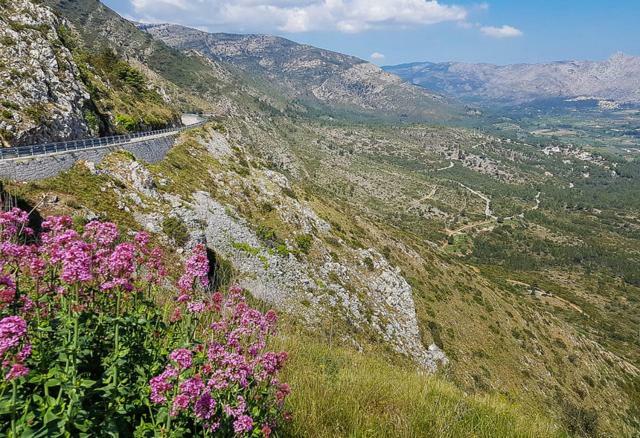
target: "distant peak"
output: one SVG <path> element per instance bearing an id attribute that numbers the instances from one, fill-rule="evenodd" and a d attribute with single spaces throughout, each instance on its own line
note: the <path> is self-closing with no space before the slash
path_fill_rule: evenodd
<path id="1" fill-rule="evenodd" d="M 626 60 L 633 58 L 633 57 L 624 53 L 620 51 L 617 52 L 610 56 L 609 61 L 614 62 L 618 62 Z"/>

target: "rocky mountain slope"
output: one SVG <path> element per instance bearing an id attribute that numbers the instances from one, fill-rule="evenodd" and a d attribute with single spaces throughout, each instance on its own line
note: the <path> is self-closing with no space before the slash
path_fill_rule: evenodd
<path id="1" fill-rule="evenodd" d="M 587 97 L 603 100 L 610 100 L 621 103 L 640 103 L 640 58 L 617 53 L 607 60 L 599 62 L 589 61 L 563 61 L 546 64 L 520 64 L 500 66 L 489 64 L 474 64 L 454 62 L 444 63 L 435 63 L 423 62 L 384 67 L 385 71 L 398 75 L 407 82 L 432 90 L 466 99 L 471 99 L 514 104 L 540 99 L 562 97 L 566 98 Z"/>
<path id="2" fill-rule="evenodd" d="M 5 188 L 29 205 L 45 211 L 70 213 L 80 221 L 98 217 L 115 221 L 125 229 L 149 229 L 179 256 L 195 241 L 205 241 L 223 282 L 232 278 L 249 287 L 258 299 L 280 309 L 294 325 L 330 347 L 337 344 L 355 351 L 375 354 L 388 363 L 409 364 L 413 373 L 439 365 L 444 375 L 468 394 L 497 394 L 525 405 L 533 419 L 540 410 L 574 435 L 631 435 L 639 428 L 640 362 L 637 334 L 640 287 L 639 239 L 640 214 L 638 162 L 555 144 L 548 148 L 460 128 L 415 124 L 364 122 L 351 116 L 368 112 L 363 101 L 384 102 L 390 87 L 383 86 L 377 94 L 349 88 L 341 95 L 342 74 L 360 63 L 267 37 L 231 37 L 227 44 L 197 32 L 183 52 L 166 45 L 94 0 L 46 0 L 66 20 L 91 58 L 112 52 L 149 79 L 163 99 L 182 109 L 202 109 L 216 114 L 215 123 L 184 134 L 163 161 L 152 165 L 137 162 L 127 153 L 116 153 L 100 163 L 80 163 L 65 175 L 29 184 L 10 184 Z M 334 376 L 341 365 L 333 356 L 322 356 L 319 368 Z M 276 67 L 260 66 L 260 58 L 293 70 L 278 77 Z M 301 83 L 308 77 L 319 96 L 304 93 Z M 332 59 L 340 61 L 337 68 L 324 65 Z M 330 98 L 319 92 L 325 82 Z M 347 105 L 349 117 L 338 117 Z"/>
<path id="3" fill-rule="evenodd" d="M 85 119 L 84 112 L 90 108 L 90 96 L 71 53 L 61 40 L 58 30 L 63 22 L 48 9 L 28 1 L 0 2 L 0 142 L 3 146 L 29 144 L 45 141 L 81 138 L 95 133 Z"/>
<path id="4" fill-rule="evenodd" d="M 74 139 L 164 127 L 179 124 L 179 112 L 162 96 L 162 92 L 152 78 L 148 77 L 109 49 L 88 53 L 84 42 L 72 28 L 69 21 L 56 15 L 51 9 L 29 1 L 1 2 L 0 55 L 0 80 L 4 84 L 0 90 L 0 140 L 3 146 L 15 146 Z"/>
<path id="5" fill-rule="evenodd" d="M 412 119 L 438 120 L 449 119 L 458 111 L 440 96 L 402 83 L 396 76 L 386 73 L 376 66 L 355 57 L 296 43 L 283 38 L 266 35 L 213 34 L 177 25 L 144 25 L 139 27 L 161 41 L 180 50 L 197 52 L 216 62 L 232 65 L 244 73 L 264 89 L 276 89 L 290 99 L 327 110 L 339 108 L 352 111 L 372 113 L 383 110 L 391 114 Z"/>

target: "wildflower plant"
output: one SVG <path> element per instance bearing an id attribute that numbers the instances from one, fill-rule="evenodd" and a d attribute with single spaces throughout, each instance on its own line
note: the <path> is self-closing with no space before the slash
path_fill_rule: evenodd
<path id="1" fill-rule="evenodd" d="M 286 361 L 286 353 L 267 351 L 268 338 L 274 334 L 277 318 L 274 311 L 263 313 L 248 306 L 241 289 L 235 286 L 223 293 L 208 290 L 208 261 L 205 246 L 197 245 L 186 262 L 183 274 L 173 287 L 163 264 L 163 251 L 150 245 L 150 236 L 142 231 L 127 241 L 112 223 L 94 221 L 77 230 L 70 217 L 47 217 L 38 233 L 30 228 L 27 213 L 17 209 L 0 213 L 0 433 L 11 436 L 110 435 L 135 436 L 270 436 L 282 419 L 284 401 L 290 389 L 278 380 L 278 373 Z M 170 293 L 175 298 L 160 306 L 156 297 Z"/>

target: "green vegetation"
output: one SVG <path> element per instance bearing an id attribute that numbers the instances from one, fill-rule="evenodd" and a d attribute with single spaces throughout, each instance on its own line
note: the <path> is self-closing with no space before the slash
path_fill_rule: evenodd
<path id="1" fill-rule="evenodd" d="M 312 338 L 293 335 L 280 339 L 276 345 L 290 352 L 290 362 L 283 372 L 283 378 L 292 386 L 292 394 L 287 404 L 294 416 L 286 432 L 287 436 L 307 437 L 376 436 L 415 437 L 419 436 L 448 437 L 472 436 L 477 437 L 556 437 L 565 436 L 558 428 L 534 412 L 513 405 L 503 399 L 495 397 L 468 396 L 441 378 L 418 374 L 414 371 L 390 364 L 378 356 L 359 354 L 345 348 L 325 345 Z"/>
<path id="2" fill-rule="evenodd" d="M 313 236 L 310 234 L 303 234 L 296 236 L 295 241 L 297 247 L 302 253 L 307 254 L 309 253 L 313 244 Z"/>
<path id="3" fill-rule="evenodd" d="M 188 242 L 189 236 L 188 229 L 186 225 L 183 220 L 178 217 L 172 216 L 167 216 L 162 223 L 162 229 L 165 234 L 174 241 L 176 245 L 180 247 L 184 246 Z"/>

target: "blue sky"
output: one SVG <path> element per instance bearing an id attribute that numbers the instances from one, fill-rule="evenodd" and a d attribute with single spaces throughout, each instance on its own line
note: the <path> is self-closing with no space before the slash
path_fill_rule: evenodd
<path id="1" fill-rule="evenodd" d="M 299 42 L 354 55 L 381 64 L 393 64 L 416 61 L 455 61 L 499 63 L 540 62 L 569 59 L 605 59 L 618 50 L 631 55 L 640 55 L 640 0 L 537 0 L 533 1 L 509 0 L 471 1 L 465 0 L 195 0 L 102 0 L 109 6 L 125 17 L 147 22 L 172 22 L 215 32 L 276 34 Z"/>

